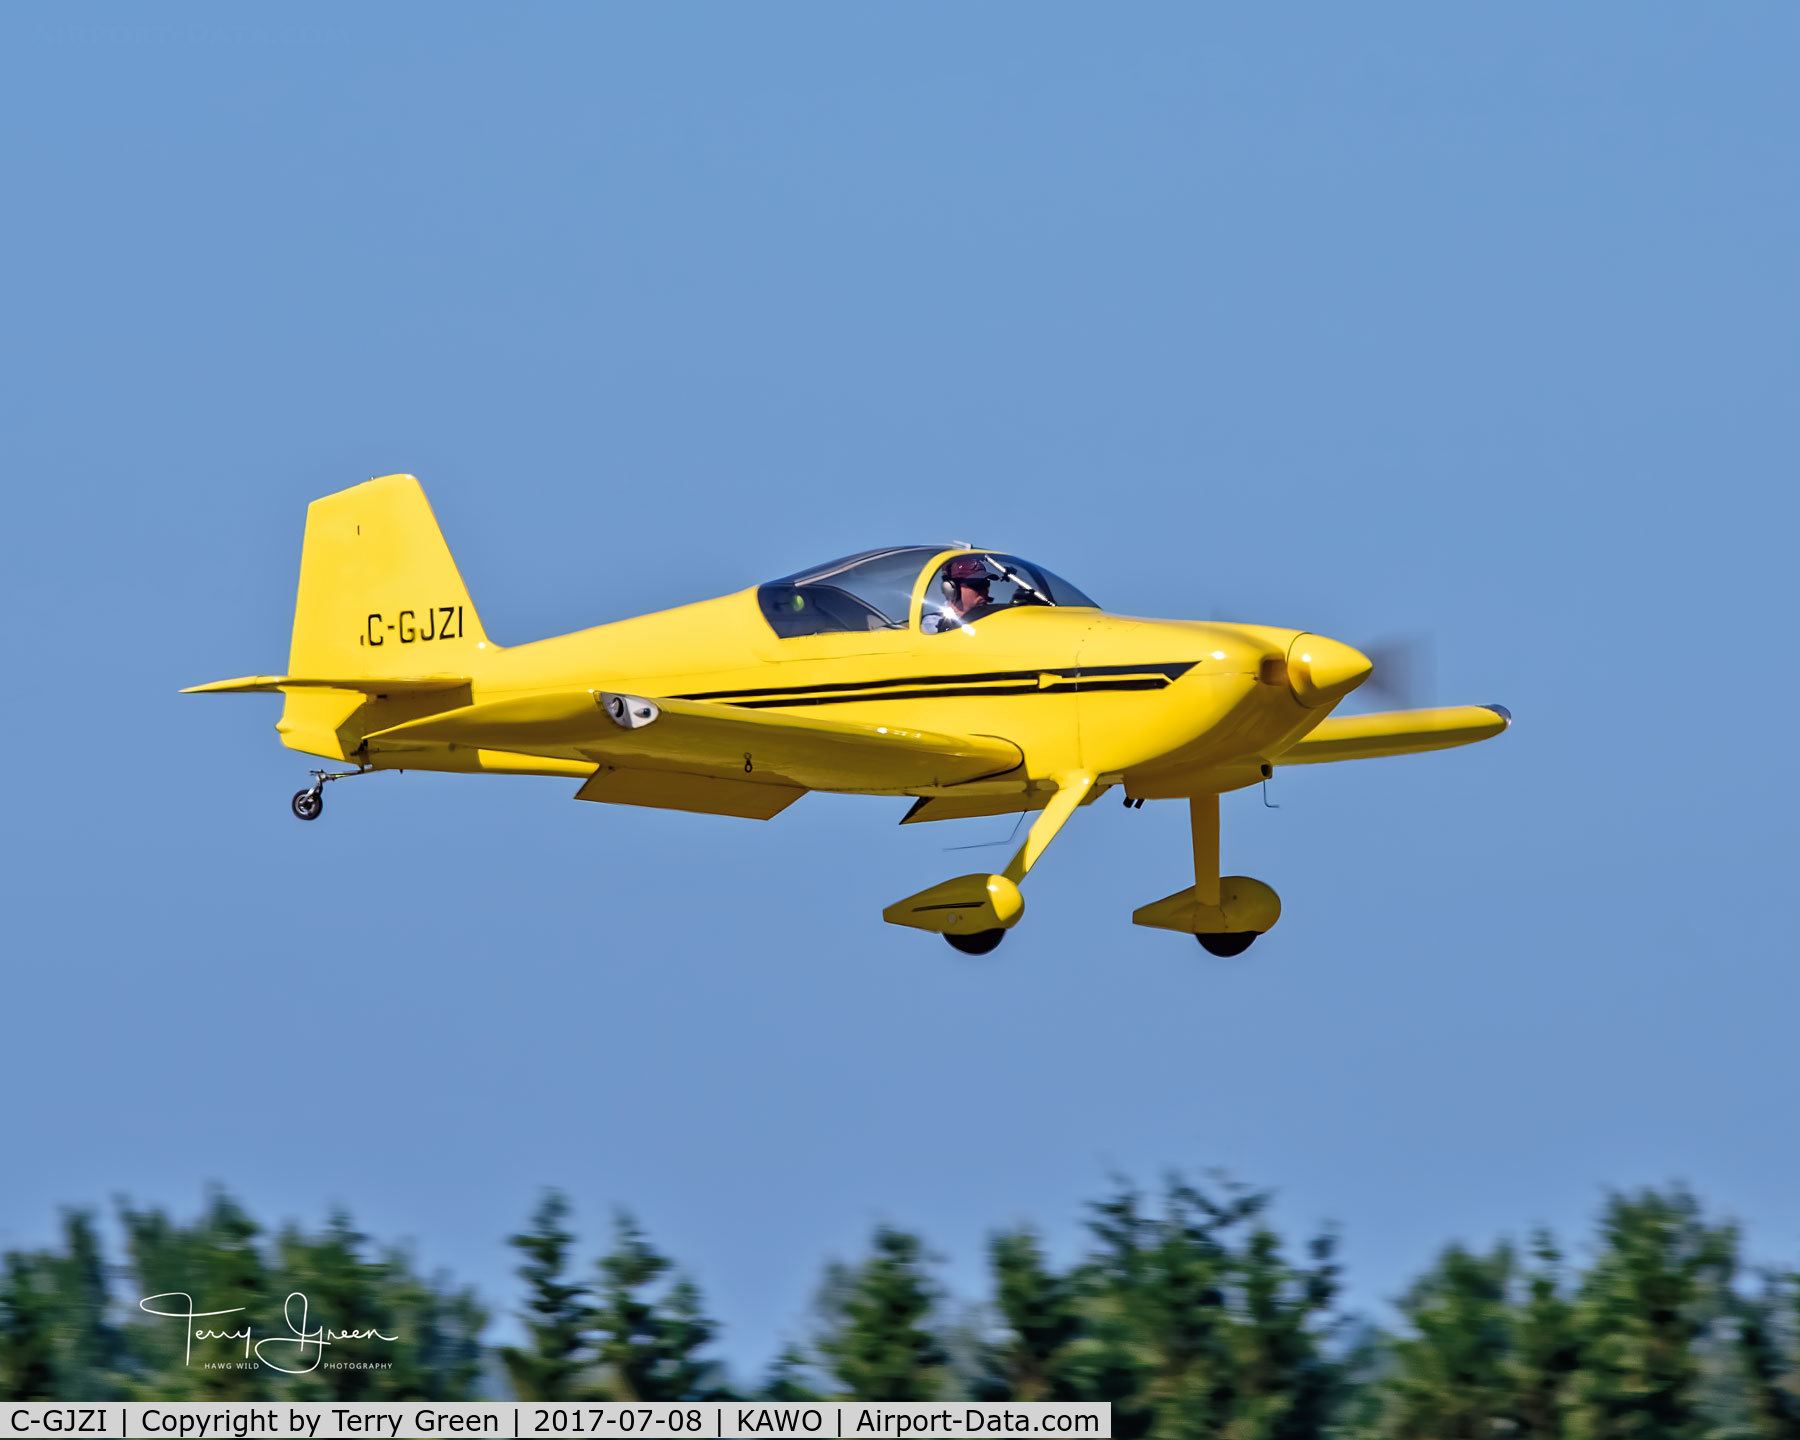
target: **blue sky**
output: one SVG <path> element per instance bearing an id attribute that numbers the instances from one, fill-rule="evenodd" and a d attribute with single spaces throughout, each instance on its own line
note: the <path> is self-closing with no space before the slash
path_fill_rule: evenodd
<path id="1" fill-rule="evenodd" d="M 1343 1225 L 1354 1303 L 1376 1314 L 1440 1244 L 1548 1223 L 1578 1234 L 1607 1186 L 1683 1179 L 1748 1226 L 1759 1257 L 1797 1260 L 1794 1023 L 1793 601 L 1800 17 L 1786 5 L 1415 6 L 1084 7 L 9 7 L 0 18 L 1 441 L 7 478 L 8 786 L 0 1246 L 46 1241 L 57 1205 L 127 1194 L 189 1212 L 217 1178 L 264 1216 L 318 1222 L 332 1202 L 510 1304 L 509 1233 L 546 1183 L 568 1188 L 589 1235 L 622 1203 L 696 1273 L 745 1372 L 801 1331 L 823 1261 L 856 1255 L 877 1220 L 922 1230 L 970 1294 L 989 1227 L 1030 1217 L 1065 1258 L 1108 1174 L 1219 1167 L 1278 1192 L 1284 1223 Z M 393 775 L 337 787 L 316 826 L 286 813 L 308 762 L 276 744 L 274 699 L 177 697 L 178 686 L 283 666 L 306 502 L 398 469 L 421 476 L 491 635 L 514 643 L 715 594 L 871 545 L 969 535 L 1042 561 L 1120 612 L 1293 624 L 1363 644 L 1404 632 L 1434 637 L 1437 700 L 1509 704 L 1514 731 L 1469 752 L 1298 771 L 1224 802 L 1226 864 L 1282 891 L 1282 926 L 1236 962 L 1128 921 L 1185 879 L 1181 807 L 1084 811 L 1029 880 L 1026 922 L 987 960 L 879 922 L 883 904 L 969 866 L 943 847 L 1003 838 L 1007 821 L 897 829 L 902 802 L 813 796 L 769 824 L 570 804 L 568 782 Z"/>

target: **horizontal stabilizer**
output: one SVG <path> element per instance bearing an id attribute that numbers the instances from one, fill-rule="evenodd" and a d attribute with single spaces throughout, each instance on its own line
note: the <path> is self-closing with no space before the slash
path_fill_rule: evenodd
<path id="1" fill-rule="evenodd" d="M 1427 752 L 1476 742 L 1504 732 L 1511 724 L 1511 713 L 1500 705 L 1442 707 L 1327 718 L 1293 746 L 1272 759 L 1279 766 Z"/>
<path id="2" fill-rule="evenodd" d="M 285 676 L 252 676 L 214 682 L 185 688 L 179 693 L 270 693 L 312 689 L 337 689 L 373 695 L 421 694 L 456 690 L 471 685 L 471 677 L 438 675 L 417 677 L 344 677 L 328 678 Z"/>

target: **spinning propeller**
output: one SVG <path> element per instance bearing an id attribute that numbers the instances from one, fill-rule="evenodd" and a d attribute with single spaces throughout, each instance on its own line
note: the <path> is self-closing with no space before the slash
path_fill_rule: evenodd
<path id="1" fill-rule="evenodd" d="M 1432 705 L 1435 693 L 1435 654 L 1431 638 L 1423 633 L 1391 637 L 1361 648 L 1372 664 L 1371 674 L 1360 689 L 1384 708 L 1411 709 Z"/>

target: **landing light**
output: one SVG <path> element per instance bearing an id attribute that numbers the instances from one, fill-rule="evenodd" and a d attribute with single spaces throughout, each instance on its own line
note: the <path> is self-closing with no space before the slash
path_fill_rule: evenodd
<path id="1" fill-rule="evenodd" d="M 1218 660 L 1224 660 L 1227 653 L 1221 650 L 1216 650 L 1211 653 L 1211 658 Z"/>

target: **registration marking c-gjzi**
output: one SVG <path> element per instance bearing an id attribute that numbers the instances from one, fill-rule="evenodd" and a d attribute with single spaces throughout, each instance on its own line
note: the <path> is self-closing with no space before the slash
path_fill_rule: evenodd
<path id="1" fill-rule="evenodd" d="M 399 611 L 395 622 L 386 622 L 383 614 L 378 612 L 367 614 L 364 634 L 359 637 L 359 645 L 378 646 L 385 644 L 390 633 L 402 644 L 463 637 L 464 608 L 461 604 L 423 608 L 418 611 L 407 609 Z"/>

